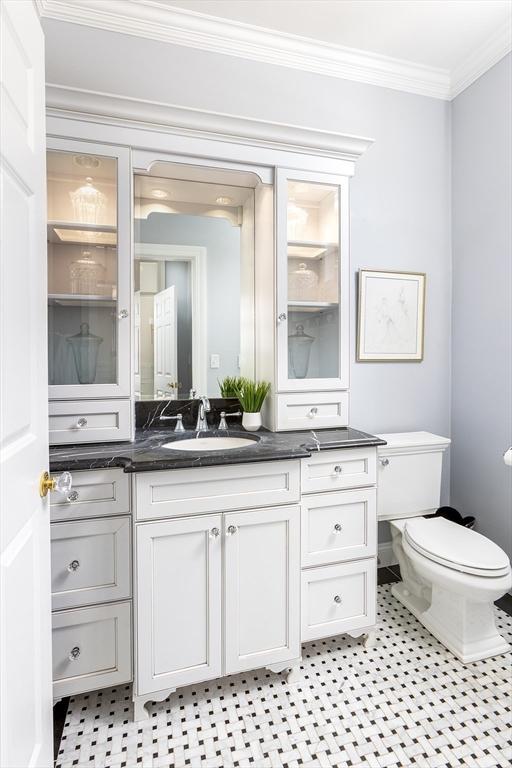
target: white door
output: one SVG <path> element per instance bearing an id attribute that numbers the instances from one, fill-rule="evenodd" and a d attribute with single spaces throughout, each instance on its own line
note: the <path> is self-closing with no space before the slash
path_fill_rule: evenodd
<path id="1" fill-rule="evenodd" d="M 221 673 L 221 514 L 141 524 L 136 525 L 137 555 L 137 600 L 136 641 L 137 653 L 136 696 L 218 677 Z"/>
<path id="2" fill-rule="evenodd" d="M 155 359 L 154 372 L 155 398 L 158 398 L 169 394 L 170 389 L 174 389 L 177 381 L 177 306 L 175 294 L 175 287 L 172 286 L 154 295 L 154 355 Z"/>
<path id="3" fill-rule="evenodd" d="M 52 762 L 52 732 L 50 551 L 49 502 L 39 496 L 38 478 L 48 465 L 48 444 L 46 299 L 44 56 L 44 38 L 33 2 L 4 0 L 0 5 L 1 54 L 0 127 L 1 182 L 0 329 L 1 363 L 0 402 L 0 765 L 4 768 L 49 767 Z"/>
<path id="4" fill-rule="evenodd" d="M 298 506 L 260 509 L 254 511 L 225 513 L 225 604 L 224 617 L 225 673 L 230 674 L 298 658 L 300 654 L 300 511 Z"/>

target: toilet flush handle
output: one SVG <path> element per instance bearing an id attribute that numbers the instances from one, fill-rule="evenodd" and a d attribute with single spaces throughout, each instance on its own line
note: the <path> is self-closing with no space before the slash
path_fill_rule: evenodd
<path id="1" fill-rule="evenodd" d="M 382 458 L 381 457 L 380 462 L 382 466 L 383 467 L 387 467 L 389 464 L 389 459 L 387 458 Z"/>

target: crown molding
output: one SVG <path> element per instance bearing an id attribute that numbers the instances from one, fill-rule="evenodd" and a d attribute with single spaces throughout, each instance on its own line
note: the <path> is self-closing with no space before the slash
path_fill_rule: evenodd
<path id="1" fill-rule="evenodd" d="M 450 99 L 450 78 L 448 70 L 431 67 L 403 60 L 315 40 L 160 4 L 150 0 L 40 0 L 34 0 L 42 17 L 79 24 L 114 32 L 132 35 L 276 65 L 442 99 Z"/>
<path id="2" fill-rule="evenodd" d="M 94 121 L 128 127 L 139 127 L 200 138 L 275 149 L 330 157 L 343 160 L 355 161 L 372 145 L 373 139 L 287 124 L 269 122 L 262 120 L 137 99 L 106 93 L 97 92 L 51 84 L 46 85 L 46 103 L 48 115 Z"/>
<path id="3" fill-rule="evenodd" d="M 451 87 L 451 98 L 453 99 L 468 87 L 512 50 L 512 29 L 510 25 L 505 24 L 501 28 L 482 45 L 472 53 L 470 57 L 459 66 L 453 73 Z"/>

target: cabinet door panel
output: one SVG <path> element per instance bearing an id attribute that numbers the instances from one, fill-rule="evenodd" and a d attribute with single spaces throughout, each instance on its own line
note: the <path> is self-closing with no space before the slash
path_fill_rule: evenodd
<path id="1" fill-rule="evenodd" d="M 137 617 L 136 622 L 137 644 L 137 696 L 212 678 L 221 675 L 221 515 L 216 515 L 137 525 Z"/>
<path id="2" fill-rule="evenodd" d="M 128 309 L 131 304 L 130 234 L 131 201 L 130 154 L 127 148 L 49 137 L 47 157 L 48 229 L 48 362 L 50 399 L 75 399 L 83 398 L 126 397 L 130 395 L 130 323 Z"/>
<path id="3" fill-rule="evenodd" d="M 299 622 L 300 532 L 300 509 L 296 506 L 273 509 L 259 509 L 252 512 L 238 512 L 225 514 L 225 672 L 228 674 L 297 658 L 300 654 Z"/>
<path id="4" fill-rule="evenodd" d="M 276 215 L 277 245 L 277 298 L 278 392 L 337 390 L 348 388 L 349 355 L 348 310 L 348 178 L 329 174 L 305 172 L 279 168 L 277 172 Z"/>

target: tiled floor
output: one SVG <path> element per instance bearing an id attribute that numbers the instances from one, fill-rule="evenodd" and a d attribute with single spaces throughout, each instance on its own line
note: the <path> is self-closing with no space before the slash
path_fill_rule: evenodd
<path id="1" fill-rule="evenodd" d="M 388 583 L 397 579 L 396 572 L 380 569 L 378 646 L 366 651 L 358 641 L 343 636 L 305 645 L 298 682 L 288 685 L 282 676 L 262 671 L 238 675 L 180 690 L 166 702 L 150 705 L 150 719 L 142 723 L 132 723 L 131 685 L 71 698 L 56 766 L 62 768 L 93 766 L 97 768 L 155 768 L 251 766 L 255 768 L 309 766 L 347 768 L 352 765 L 372 768 L 420 766 L 424 768 L 486 768 L 508 766 L 512 758 L 511 714 L 512 710 L 511 656 L 507 655 L 465 666 L 444 649 L 391 595 Z M 498 619 L 501 630 L 512 641 L 512 618 L 499 609 Z"/>

